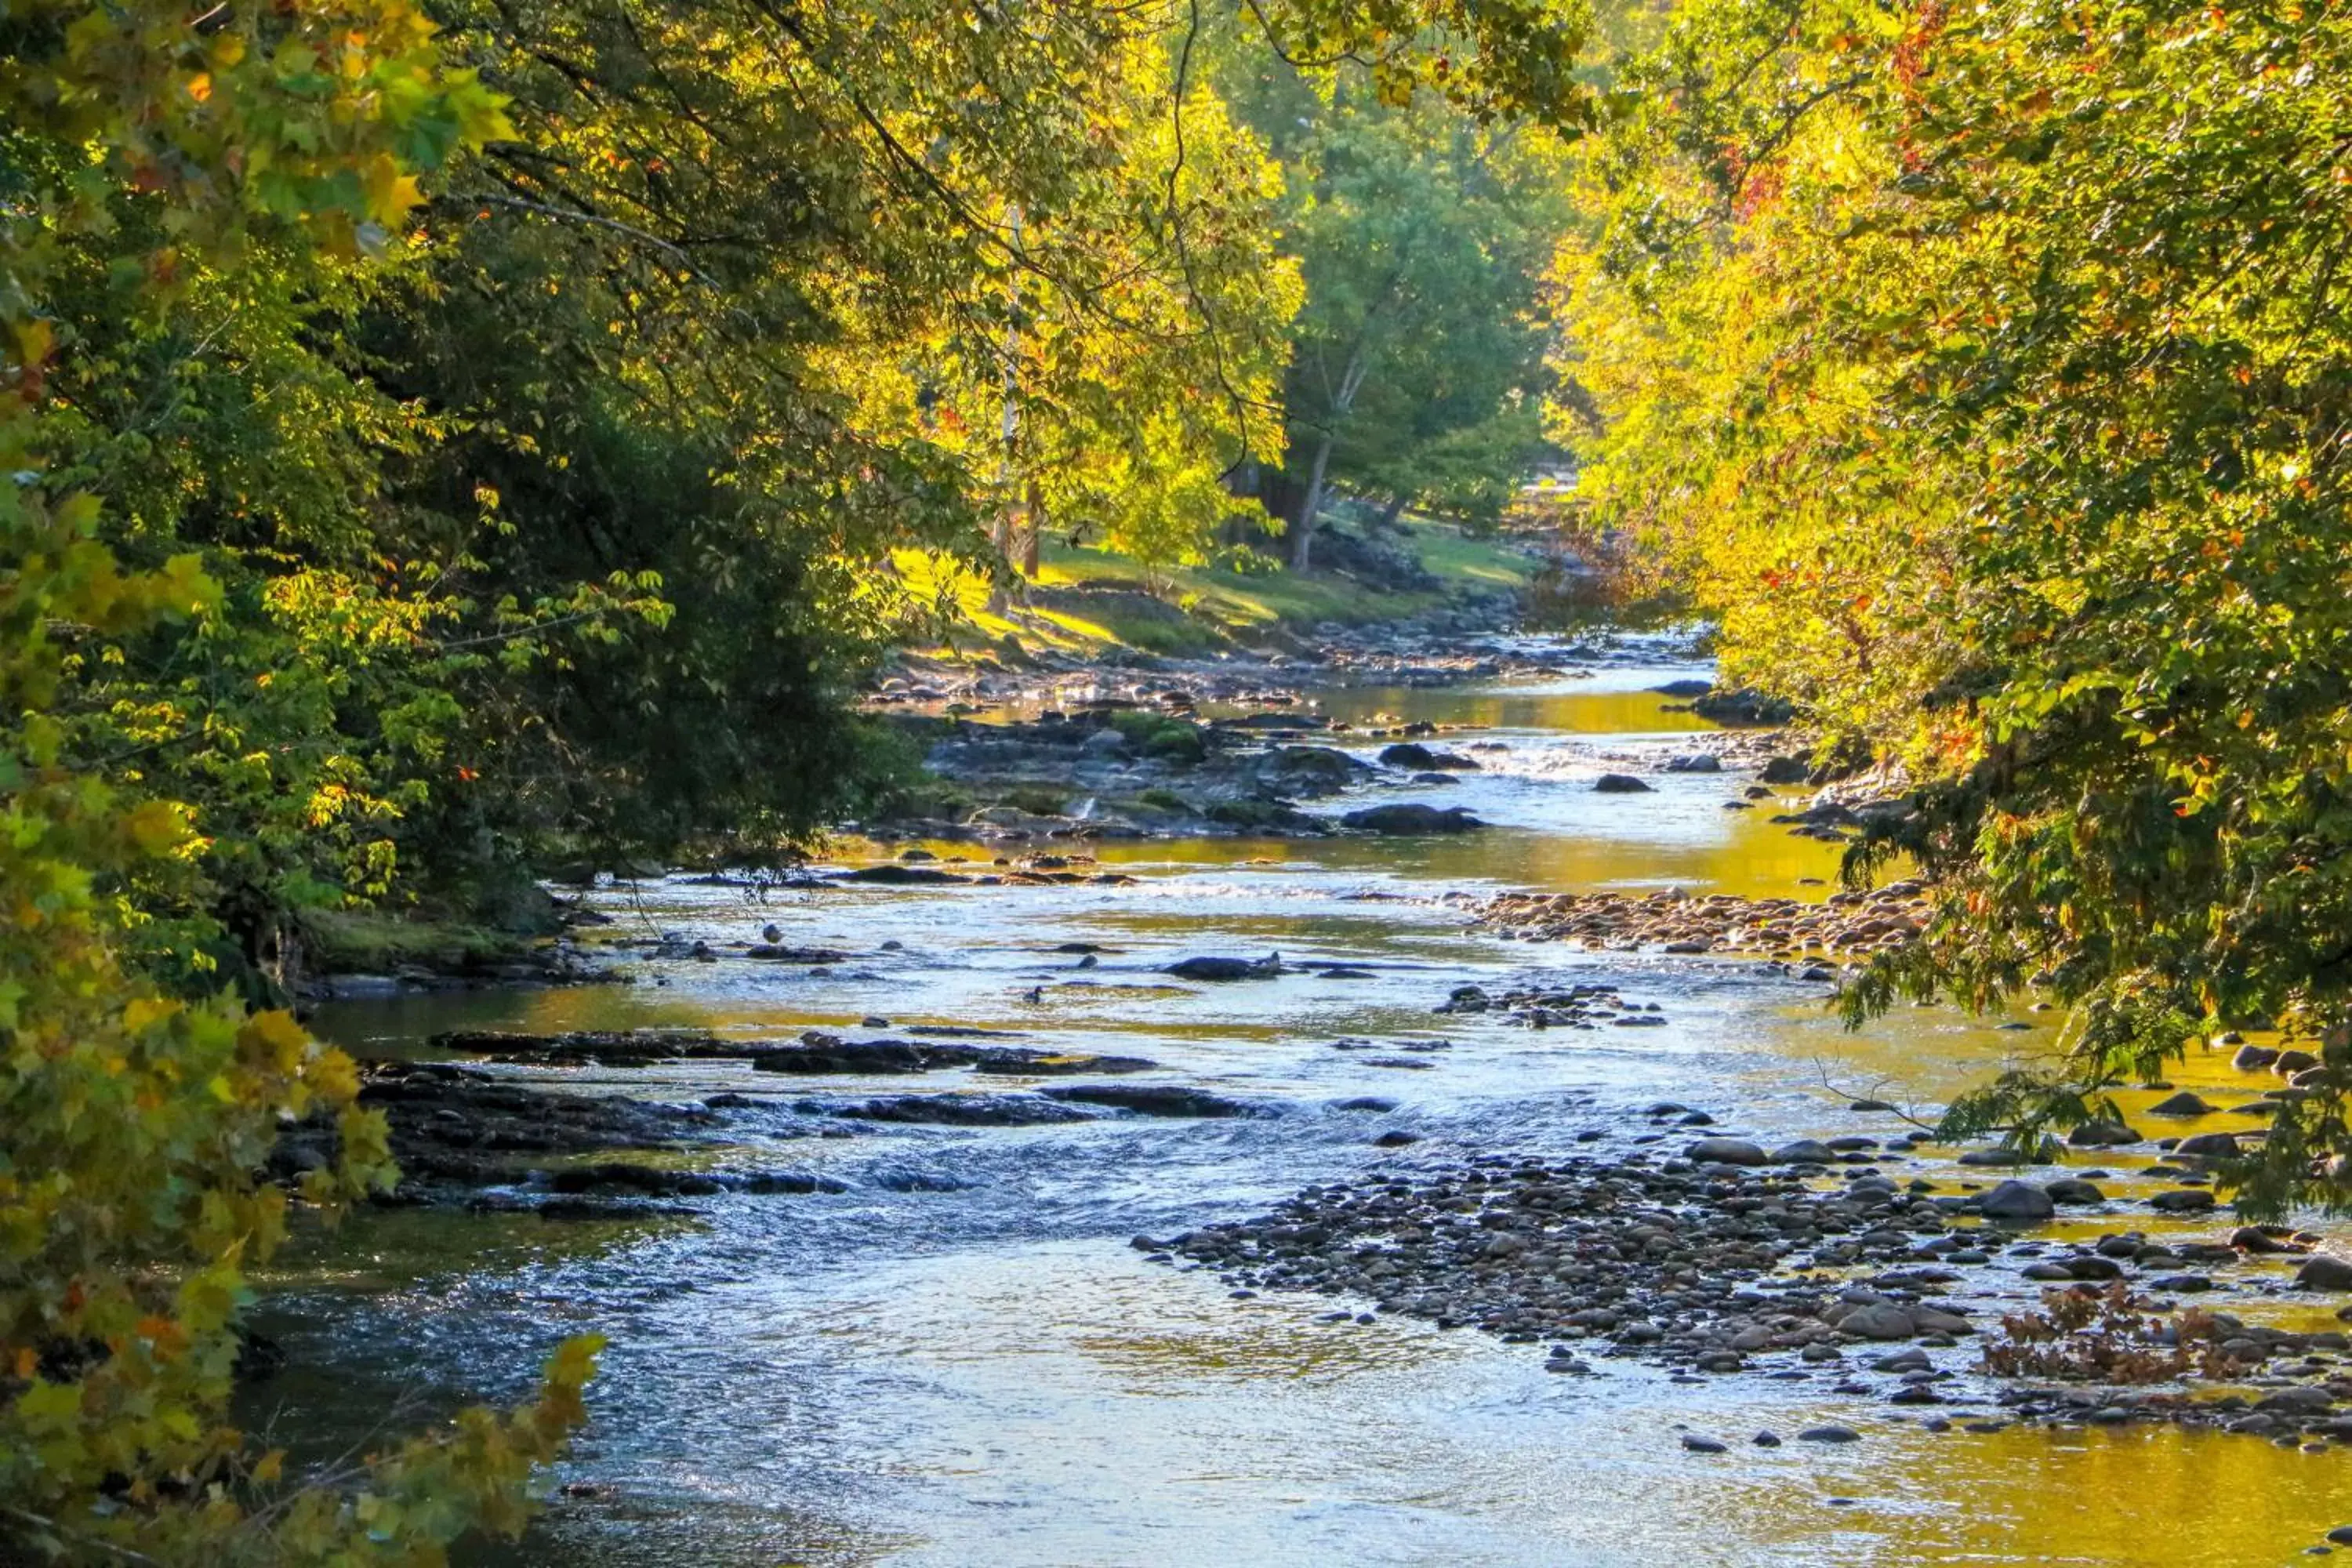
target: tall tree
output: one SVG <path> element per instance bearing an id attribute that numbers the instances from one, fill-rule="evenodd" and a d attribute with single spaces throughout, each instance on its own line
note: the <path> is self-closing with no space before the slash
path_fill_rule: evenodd
<path id="1" fill-rule="evenodd" d="M 1273 145 L 1287 174 L 1282 243 L 1300 259 L 1306 300 L 1292 326 L 1292 361 L 1282 392 L 1288 452 L 1274 497 L 1286 517 L 1291 565 L 1307 567 L 1320 510 L 1335 491 L 1487 516 L 1523 475 L 1541 440 L 1535 418 L 1550 336 L 1541 281 L 1567 219 L 1560 139 L 1538 125 L 1487 125 L 1433 92 L 1393 102 L 1356 72 L 1317 84 L 1276 64 L 1262 70 L 1237 100 Z"/>
<path id="2" fill-rule="evenodd" d="M 0 26 L 0 159 L 11 185 L 0 219 L 0 893 L 9 910 L 0 928 L 0 1540 L 10 1561 L 394 1563 L 427 1560 L 474 1523 L 517 1527 L 531 1466 L 554 1455 L 576 1417 L 592 1345 L 567 1345 L 540 1401 L 509 1417 L 472 1410 L 446 1430 L 386 1452 L 344 1485 L 303 1489 L 225 1418 L 246 1267 L 266 1260 L 285 1234 L 289 1194 L 258 1175 L 284 1114 L 339 1114 L 341 1159 L 306 1179 L 301 1196 L 331 1210 L 389 1178 L 382 1119 L 355 1106 L 352 1064 L 310 1040 L 288 1016 L 164 995 L 123 960 L 160 895 L 202 852 L 187 808 L 146 788 L 136 747 L 104 763 L 89 755 L 88 666 L 114 663 L 163 624 L 215 616 L 228 598 L 193 557 L 126 538 L 128 564 L 100 541 L 106 501 L 124 494 L 92 453 L 131 461 L 173 409 L 142 407 L 107 428 L 110 403 L 79 398 L 120 322 L 154 324 L 201 305 L 215 286 L 282 342 L 309 299 L 344 289 L 456 147 L 502 129 L 494 97 L 439 58 L 423 18 L 394 0 L 190 15 L 178 5 L 68 3 L 16 7 Z"/>
<path id="3" fill-rule="evenodd" d="M 1045 464 L 1098 435 L 1181 477 L 1221 460 L 1270 374 L 1290 285 L 1265 243 L 1264 160 L 1186 74 L 1192 5 L 446 5 L 441 33 L 406 0 L 287 0 L 265 7 L 30 0 L 0 10 L 0 1555 L 68 1562 L 429 1563 L 472 1525 L 518 1526 L 530 1477 L 577 1421 L 593 1345 L 560 1351 L 540 1399 L 508 1415 L 478 1409 L 324 1486 L 305 1487 L 226 1419 L 247 1268 L 271 1255 L 298 1202 L 330 1214 L 392 1180 L 381 1119 L 358 1108 L 354 1065 L 229 987 L 282 963 L 289 910 L 413 892 L 426 866 L 524 868 L 548 842 L 787 844 L 842 799 L 858 758 L 839 671 L 897 607 L 881 565 L 903 538 L 982 556 L 1005 466 L 964 416 L 1015 384 Z M 1552 0 L 1277 0 L 1256 16 L 1284 48 L 1360 56 L 1392 89 L 1435 81 L 1486 113 L 1572 108 Z M 262 1175 L 285 1119 L 334 1117 L 341 1158 L 289 1189 Z"/>
<path id="4" fill-rule="evenodd" d="M 2255 14 L 2161 3 L 1892 12 L 1838 0 L 1724 0 L 1695 6 L 1634 77 L 1629 113 L 1595 170 L 1612 199 L 1609 233 L 1576 266 L 1581 360 L 1601 407 L 1600 505 L 1679 534 L 1739 670 L 1797 696 L 1819 721 L 1871 735 L 1916 773 L 1914 810 L 1880 824 L 1857 868 L 1905 849 L 1938 879 L 1926 934 L 1849 990 L 1856 1012 L 1947 989 L 1980 1005 L 2035 985 L 2073 1005 L 2063 1056 L 2004 1079 L 1954 1108 L 1954 1132 L 2001 1127 L 2016 1138 L 2107 1112 L 2103 1088 L 2228 1026 L 2274 1023 L 2312 1043 L 2320 1060 L 2226 1178 L 2256 1213 L 2304 1197 L 2351 1205 L 2352 967 L 2341 932 L 2352 920 L 2352 624 L 2340 586 L 2352 557 L 2346 440 L 2352 353 L 2340 303 L 2352 224 L 2342 200 L 2352 20 L 2329 8 Z"/>

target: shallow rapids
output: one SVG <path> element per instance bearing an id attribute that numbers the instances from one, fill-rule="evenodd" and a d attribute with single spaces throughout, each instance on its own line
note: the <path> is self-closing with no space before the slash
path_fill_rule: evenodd
<path id="1" fill-rule="evenodd" d="M 1563 1377 L 1532 1347 L 1316 1295 L 1234 1297 L 1213 1271 L 1148 1262 L 1128 1241 L 1254 1215 L 1303 1185 L 1496 1153 L 1542 1158 L 1645 1134 L 1642 1106 L 1669 1097 L 1760 1141 L 1903 1129 L 1846 1109 L 1859 1094 L 1924 1105 L 2051 1033 L 2045 1022 L 1914 1011 L 1847 1037 L 1822 1014 L 1828 986 L 1738 958 L 1576 950 L 1469 929 L 1469 900 L 1502 890 L 1659 889 L 1827 898 L 1839 851 L 1767 821 L 1777 808 L 1730 810 L 1754 774 L 1665 771 L 1707 726 L 1650 689 L 1704 670 L 1665 660 L 1606 664 L 1578 679 L 1503 688 L 1326 692 L 1319 711 L 1354 723 L 1433 721 L 1483 763 L 1451 784 L 1362 788 L 1318 811 L 1402 799 L 1468 807 L 1493 827 L 1454 839 L 1085 844 L 1131 886 L 875 888 L 751 894 L 677 878 L 600 893 L 618 935 L 743 944 L 774 922 L 790 943 L 849 952 L 826 967 L 636 958 L 633 985 L 449 994 L 322 1005 L 314 1026 L 362 1055 L 415 1056 L 440 1030 L 695 1026 L 764 1038 L 927 1025 L 1003 1030 L 1015 1046 L 1151 1058 L 1150 1081 L 1211 1089 L 1261 1114 L 1197 1121 L 1118 1117 L 1023 1128 L 845 1121 L 839 1101 L 967 1088 L 961 1074 L 804 1080 L 709 1060 L 513 1072 L 578 1090 L 689 1101 L 740 1094 L 719 1145 L 672 1159 L 824 1175 L 844 1191 L 697 1198 L 693 1215 L 562 1223 L 521 1214 L 368 1213 L 278 1277 L 264 1326 L 289 1349 L 290 1369 L 260 1391 L 263 1412 L 309 1450 L 366 1438 L 355 1413 L 515 1394 L 555 1338 L 592 1329 L 611 1340 L 565 1490 L 512 1561 L 604 1565 L 1075 1565 L 2267 1563 L 2292 1558 L 2352 1516 L 2342 1455 L 2174 1429 L 1940 1432 L 1829 1379 L 1688 1378 L 1624 1361 Z M 1607 984 L 1663 1025 L 1541 1029 L 1433 1010 L 1467 983 L 1499 992 L 1525 983 Z M 1186 955 L 1280 952 L 1281 976 L 1214 985 L 1161 973 Z M 1859 1443 L 1754 1447 L 1749 1436 L 1836 1421 L 1862 1431 Z M 1652 794 L 1599 795 L 1591 781 L 1611 770 L 1643 776 Z M 1004 848 L 938 842 L 933 854 L 985 860 Z M 1723 1438 L 1727 1454 L 1687 1452 L 1684 1432 Z M 1932 1153 L 1889 1173 L 1952 1176 Z M 1969 1376 L 1967 1343 L 1937 1359 Z"/>

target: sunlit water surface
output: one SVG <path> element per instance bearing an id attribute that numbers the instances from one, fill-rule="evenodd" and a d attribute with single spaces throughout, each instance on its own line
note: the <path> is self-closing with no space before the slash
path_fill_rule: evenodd
<path id="1" fill-rule="evenodd" d="M 265 1394 L 270 1419 L 306 1447 L 367 1439 L 375 1413 L 516 1394 L 554 1339 L 592 1329 L 608 1337 L 590 1427 L 561 1477 L 593 1494 L 559 1500 L 511 1560 L 537 1564 L 916 1565 L 2259 1563 L 2292 1558 L 2352 1513 L 2341 1458 L 2168 1431 L 1934 1433 L 1826 1384 L 1727 1377 L 1690 1385 L 1627 1363 L 1579 1378 L 1546 1373 L 1540 1350 L 1403 1319 L 1327 1325 L 1327 1297 L 1231 1300 L 1213 1275 L 1147 1264 L 1127 1240 L 1250 1213 L 1303 1184 L 1490 1152 L 1561 1154 L 1580 1131 L 1637 1131 L 1636 1107 L 1672 1095 L 1761 1138 L 1895 1129 L 1844 1110 L 1857 1092 L 1927 1104 L 2051 1032 L 1916 1010 L 1849 1036 L 1823 1015 L 1824 990 L 1740 962 L 1519 945 L 1467 930 L 1459 894 L 1603 888 L 1828 896 L 1838 852 L 1725 805 L 1750 778 L 1662 771 L 1703 724 L 1646 689 L 1703 669 L 1655 661 L 1508 689 L 1327 693 L 1320 710 L 1355 723 L 1431 720 L 1486 764 L 1453 785 L 1359 792 L 1330 810 L 1395 797 L 1467 805 L 1496 827 L 1459 839 L 1091 845 L 1132 887 L 866 889 L 754 895 L 676 880 L 609 891 L 622 931 L 746 942 L 766 923 L 855 955 L 825 974 L 743 961 L 643 963 L 641 984 L 333 1004 L 315 1019 L 322 1033 L 368 1054 L 413 1054 L 432 1032 L 463 1025 L 542 1030 L 688 1024 L 765 1037 L 884 1018 L 1018 1031 L 1024 1044 L 1150 1056 L 1176 1080 L 1264 1103 L 1265 1118 L 1004 1129 L 877 1128 L 830 1138 L 793 1101 L 956 1089 L 965 1078 L 783 1080 L 717 1063 L 560 1074 L 579 1090 L 694 1100 L 723 1089 L 761 1098 L 698 1163 L 822 1172 L 848 1184 L 842 1194 L 697 1199 L 701 1217 L 552 1224 L 529 1216 L 366 1214 L 296 1261 L 269 1312 L 295 1363 Z M 1454 985 L 1543 975 L 1604 980 L 1664 1009 L 1665 1027 L 1540 1032 L 1431 1012 Z M 1277 952 L 1289 963 L 1345 959 L 1370 976 L 1186 986 L 1159 972 L 1186 953 Z M 1745 1436 L 1836 1418 L 1864 1429 L 1860 1444 L 1750 1448 Z M 1654 795 L 1595 795 L 1591 777 L 1620 769 L 1652 779 Z M 1680 1427 L 1731 1440 L 1727 1457 L 1685 1453 Z M 1108 949 L 1089 970 L 1054 948 L 1080 941 Z M 1391 1152 L 1370 1140 L 1394 1126 L 1425 1141 Z M 1335 1105 L 1367 1094 L 1398 1101 L 1385 1115 Z M 2182 1083 L 2228 1077 L 2211 1061 L 2188 1064 Z"/>

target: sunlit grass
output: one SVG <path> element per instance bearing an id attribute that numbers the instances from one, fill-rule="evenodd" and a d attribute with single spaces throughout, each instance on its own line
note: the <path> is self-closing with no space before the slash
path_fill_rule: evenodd
<path id="1" fill-rule="evenodd" d="M 908 549 L 895 552 L 894 563 L 912 595 L 953 608 L 971 634 L 993 641 L 1010 633 L 1030 645 L 1076 654 L 1118 645 L 1162 653 L 1206 653 L 1229 637 L 1247 642 L 1278 626 L 1300 631 L 1326 622 L 1356 625 L 1412 617 L 1444 606 L 1465 590 L 1489 592 L 1522 587 L 1534 573 L 1534 563 L 1504 542 L 1470 538 L 1449 525 L 1411 521 L 1404 526 L 1425 567 L 1444 584 L 1433 593 L 1382 593 L 1339 575 L 1295 574 L 1286 570 L 1247 573 L 1214 566 L 1180 567 L 1151 573 L 1129 557 L 1047 540 L 1034 589 L 1045 599 L 1060 593 L 1085 596 L 1055 603 L 1013 601 L 992 610 L 989 580 L 956 559 Z"/>

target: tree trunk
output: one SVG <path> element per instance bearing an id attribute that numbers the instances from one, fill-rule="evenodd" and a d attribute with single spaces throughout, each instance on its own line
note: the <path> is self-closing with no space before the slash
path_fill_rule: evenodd
<path id="1" fill-rule="evenodd" d="M 996 560 L 990 563 L 990 593 L 984 608 L 992 615 L 1002 615 L 1009 605 L 1003 565 L 1010 563 L 1013 541 L 1013 524 L 1007 512 L 1000 510 L 989 524 L 988 534 Z"/>
<path id="2" fill-rule="evenodd" d="M 1297 516 L 1292 521 L 1289 555 L 1291 570 L 1301 572 L 1307 570 L 1310 561 L 1312 534 L 1319 512 L 1328 465 L 1334 442 L 1333 437 L 1327 433 L 1319 443 Z"/>
<path id="3" fill-rule="evenodd" d="M 1033 479 L 1026 487 L 1025 518 L 1021 538 L 1018 568 L 1033 583 L 1039 574 L 1041 561 L 1041 539 L 1045 521 L 1040 485 Z"/>

